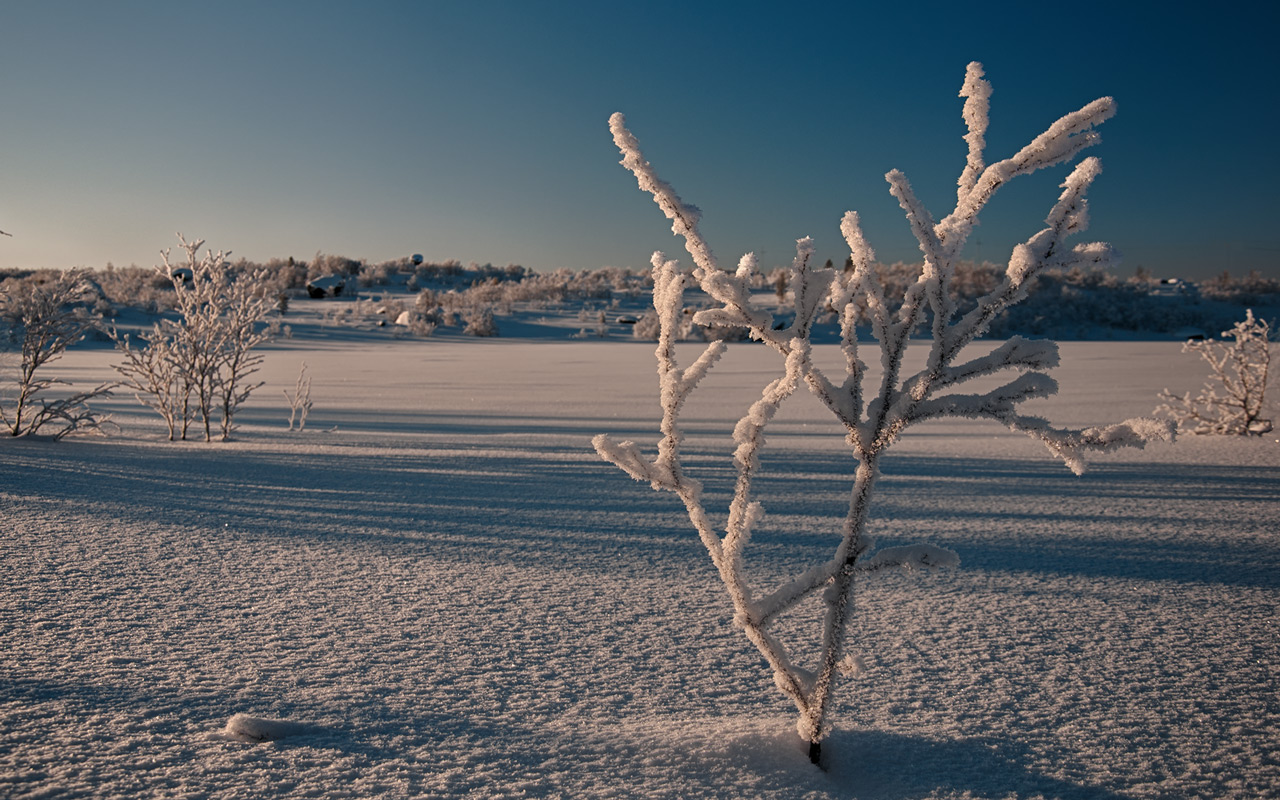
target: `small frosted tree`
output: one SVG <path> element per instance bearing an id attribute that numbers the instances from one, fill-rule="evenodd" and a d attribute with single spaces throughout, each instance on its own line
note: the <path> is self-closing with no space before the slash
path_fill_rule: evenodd
<path id="1" fill-rule="evenodd" d="M 1000 284 L 960 317 L 951 287 L 958 256 L 981 211 L 997 190 L 1012 178 L 1066 161 L 1099 140 L 1093 128 L 1114 114 L 1114 101 L 1104 97 L 1058 120 L 1014 156 L 989 165 L 983 161 L 990 89 L 979 63 L 971 63 L 962 89 L 969 150 L 953 211 L 937 223 L 914 195 L 905 177 L 895 169 L 886 176 L 924 255 L 923 268 L 893 311 L 876 276 L 873 251 L 864 239 L 856 212 L 847 212 L 840 226 L 852 255 L 849 271 L 811 268 L 812 241 L 799 239 L 790 279 L 795 314 L 789 325 L 775 330 L 773 315 L 750 302 L 750 287 L 759 284 L 757 259 L 748 253 L 732 273 L 720 268 L 698 230 L 699 210 L 685 203 L 653 171 L 619 113 L 609 120 L 615 141 L 641 189 L 652 194 L 695 262 L 690 274 L 660 253 L 653 254 L 653 302 L 661 324 L 657 354 L 662 414 L 656 458 L 645 455 L 635 443 L 596 436 L 597 453 L 638 480 L 679 496 L 734 605 L 734 621 L 767 660 L 777 686 L 799 709 L 797 729 L 817 764 L 840 674 L 854 671 L 845 645 L 856 577 L 878 570 L 956 564 L 956 554 L 927 544 L 875 550 L 866 530 L 881 457 L 911 425 L 945 417 L 990 419 L 1037 439 L 1076 473 L 1083 472 L 1085 452 L 1138 445 L 1174 434 L 1169 424 L 1146 418 L 1081 430 L 1063 430 L 1017 409 L 1023 401 L 1055 394 L 1058 385 L 1043 371 L 1059 362 L 1056 343 L 1015 338 L 978 357 L 961 359 L 964 348 L 983 334 L 1000 311 L 1022 299 L 1035 275 L 1046 268 L 1106 264 L 1111 250 L 1103 243 L 1065 245 L 1087 225 L 1086 191 L 1101 169 L 1097 158 L 1085 158 L 1071 171 L 1043 229 L 1015 247 Z M 776 587 L 753 587 L 744 568 L 750 535 L 765 513 L 753 490 L 767 427 L 783 402 L 804 385 L 841 423 L 856 463 L 847 512 L 832 556 Z M 688 368 L 678 366 L 674 346 L 685 285 L 697 284 L 717 305 L 694 316 L 699 325 L 742 328 L 779 354 L 782 373 L 767 385 L 734 429 L 736 487 L 721 534 L 704 504 L 700 483 L 686 473 L 681 454 L 683 404 L 725 351 L 725 343 L 713 340 Z M 820 593 L 823 611 L 817 664 L 797 664 L 770 628 L 773 622 L 814 593 Z M 814 318 L 828 303 L 840 313 L 845 375 L 833 379 L 811 361 L 810 331 Z M 855 325 L 859 307 L 868 308 L 882 366 L 879 386 L 869 393 Z M 915 329 L 926 323 L 930 334 L 926 366 L 916 374 L 903 375 L 903 358 Z M 962 382 L 1004 373 L 1018 373 L 1001 387 L 982 393 L 954 391 Z"/>
<path id="2" fill-rule="evenodd" d="M 1192 398 L 1190 391 L 1179 397 L 1165 389 L 1158 396 L 1166 402 L 1155 410 L 1172 418 L 1181 430 L 1196 434 L 1261 435 L 1272 430 L 1272 421 L 1263 417 L 1271 354 L 1270 327 L 1266 321 L 1256 319 L 1249 308 L 1244 319 L 1222 334 L 1223 339 L 1232 339 L 1231 344 L 1211 340 L 1192 340 L 1184 343 L 1183 352 L 1196 353 L 1209 365 L 1210 375 L 1199 394 Z"/>
<path id="3" fill-rule="evenodd" d="M 45 366 L 61 357 L 67 348 L 80 341 L 100 324 L 100 319 L 88 311 L 81 302 L 92 290 L 82 271 L 69 271 L 48 280 L 12 281 L 0 295 L 0 318 L 19 347 L 13 402 L 0 402 L 0 423 L 11 436 L 22 436 L 51 431 L 54 440 L 79 432 L 103 433 L 103 424 L 107 419 L 92 410 L 87 401 L 110 394 L 113 384 L 107 383 L 86 391 L 73 392 L 61 398 L 48 398 L 51 389 L 66 382 L 48 376 Z"/>
<path id="4" fill-rule="evenodd" d="M 212 440 L 214 421 L 220 418 L 220 439 L 230 439 L 235 412 L 262 383 L 249 380 L 262 364 L 262 355 L 254 350 L 269 338 L 261 322 L 271 310 L 273 301 L 264 290 L 264 274 L 231 276 L 226 260 L 229 251 L 197 255 L 203 240 L 187 242 L 179 232 L 178 238 L 187 256 L 185 264 L 171 264 L 168 249 L 162 251 L 163 263 L 156 270 L 173 282 L 178 318 L 158 321 L 137 346 L 126 336 L 115 335 L 117 349 L 125 356 L 125 363 L 115 366 L 141 403 L 156 410 L 166 422 L 169 439 L 187 439 L 191 424 L 201 424 L 205 441 Z"/>

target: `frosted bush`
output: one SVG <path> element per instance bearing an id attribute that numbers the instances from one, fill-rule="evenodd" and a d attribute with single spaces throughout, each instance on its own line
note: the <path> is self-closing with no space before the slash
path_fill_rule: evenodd
<path id="1" fill-rule="evenodd" d="M 364 266 L 359 270 L 358 281 L 359 285 L 364 288 L 387 285 L 399 264 L 395 262 L 383 262 L 372 266 Z"/>
<path id="2" fill-rule="evenodd" d="M 432 336 L 437 326 L 436 322 L 425 316 L 418 315 L 413 317 L 409 324 L 409 332 L 413 335 L 418 337 L 425 338 Z"/>
<path id="3" fill-rule="evenodd" d="M 8 434 L 15 437 L 44 433 L 57 440 L 77 432 L 102 433 L 108 418 L 93 411 L 87 401 L 110 394 L 113 384 L 103 384 L 87 391 L 72 392 L 61 398 L 49 398 L 50 391 L 66 382 L 48 376 L 45 366 L 60 358 L 65 351 L 98 327 L 101 318 L 85 308 L 86 302 L 96 303 L 101 297 L 81 271 L 71 271 L 51 277 L 6 282 L 0 294 L 0 320 L 8 339 L 17 345 L 16 374 L 12 381 L 12 399 L 0 397 L 0 422 Z"/>
<path id="4" fill-rule="evenodd" d="M 165 276 L 158 275 L 155 270 L 132 266 L 124 268 L 118 268 L 108 264 L 106 269 L 95 273 L 93 278 L 100 286 L 106 299 L 118 307 L 133 307 L 152 313 L 158 313 L 171 309 L 173 305 L 172 282 Z"/>
<path id="5" fill-rule="evenodd" d="M 463 333 L 479 337 L 493 337 L 498 335 L 498 329 L 492 309 L 486 306 L 470 308 L 465 314 Z"/>
<path id="6" fill-rule="evenodd" d="M 394 321 L 397 327 L 407 331 L 411 335 L 425 338 L 432 335 L 436 327 L 435 315 L 423 312 L 415 308 L 411 310 L 407 309 L 400 312 Z"/>
<path id="7" fill-rule="evenodd" d="M 1260 435 L 1272 431 L 1272 420 L 1263 418 L 1271 352 L 1269 323 L 1254 318 L 1252 309 L 1246 311 L 1246 318 L 1222 333 L 1223 338 L 1232 340 L 1230 344 L 1212 340 L 1186 341 L 1182 352 L 1196 353 L 1209 365 L 1210 375 L 1200 393 L 1193 398 L 1190 391 L 1179 397 L 1165 389 L 1159 395 L 1165 402 L 1155 410 L 1167 415 L 1176 422 L 1180 430 L 1197 434 Z"/>
<path id="8" fill-rule="evenodd" d="M 308 267 L 306 277 L 312 281 L 332 275 L 343 276 L 358 276 L 364 265 L 363 261 L 353 259 L 343 256 L 317 253 Z"/>
<path id="9" fill-rule="evenodd" d="M 895 170 L 885 176 L 925 257 L 922 268 L 892 306 L 876 276 L 874 253 L 863 235 L 856 212 L 846 212 L 840 227 L 851 252 L 850 270 L 812 269 L 813 242 L 799 239 L 788 282 L 795 317 L 777 330 L 773 314 L 751 303 L 750 289 L 760 284 L 755 256 L 746 254 L 733 272 L 722 269 L 698 230 L 699 210 L 683 202 L 654 172 L 619 113 L 609 120 L 615 141 L 641 189 L 652 194 L 695 262 L 689 273 L 659 252 L 653 255 L 653 303 L 661 325 L 657 352 L 662 415 L 656 458 L 646 455 L 635 443 L 596 436 L 597 453 L 638 480 L 679 496 L 734 605 L 734 620 L 767 661 L 777 686 L 799 710 L 797 729 L 817 764 L 839 678 L 858 663 L 845 648 L 855 577 L 886 568 L 958 564 L 956 554 L 927 544 L 876 550 L 866 530 L 881 457 L 911 425 L 949 416 L 993 420 L 1037 439 L 1077 474 L 1083 471 L 1086 451 L 1143 445 L 1156 438 L 1172 438 L 1172 426 L 1149 418 L 1081 430 L 1064 430 L 1017 410 L 1022 402 L 1056 393 L 1056 382 L 1042 371 L 1058 364 L 1056 343 L 1013 338 L 982 356 L 961 360 L 963 349 L 983 334 L 996 315 L 1025 296 L 1029 282 L 1044 268 L 1105 264 L 1112 251 L 1101 242 L 1067 247 L 1066 240 L 1087 226 L 1085 192 L 1101 170 L 1097 158 L 1085 158 L 1069 173 L 1042 229 L 1015 247 L 999 283 L 961 315 L 954 299 L 955 268 L 964 243 L 988 200 L 1009 180 L 1071 159 L 1099 139 L 1093 128 L 1114 114 L 1114 101 L 1105 97 L 1061 118 L 1012 157 L 987 165 L 984 158 L 990 88 L 980 64 L 971 63 L 962 90 L 969 153 L 959 180 L 955 209 L 937 222 L 917 199 L 903 174 Z M 803 386 L 816 396 L 842 425 L 855 462 L 848 510 L 831 558 L 774 587 L 752 586 L 745 570 L 749 541 L 766 514 L 753 489 L 767 428 L 782 404 Z M 688 368 L 677 365 L 674 344 L 681 326 L 683 289 L 695 284 L 718 304 L 694 315 L 698 325 L 742 328 L 779 354 L 780 371 L 734 428 L 735 493 L 720 526 L 704 505 L 701 484 L 686 472 L 682 457 L 681 407 L 728 347 L 714 340 Z M 822 599 L 819 656 L 814 664 L 800 665 L 771 631 L 771 624 L 813 594 Z M 810 335 L 813 319 L 828 305 L 839 313 L 845 375 L 833 378 L 812 362 Z M 869 392 L 855 325 L 860 305 L 869 310 L 881 368 L 881 384 Z M 902 375 L 911 335 L 928 317 L 930 338 L 925 368 L 914 374 Z M 1017 373 L 1003 385 L 980 394 L 954 391 L 963 383 L 983 376 Z"/>
<path id="10" fill-rule="evenodd" d="M 259 273 L 231 276 L 224 251 L 197 256 L 203 240 L 188 242 L 178 233 L 179 240 L 187 256 L 186 264 L 171 264 L 168 249 L 162 251 L 163 264 L 155 268 L 173 283 L 178 318 L 161 320 L 135 344 L 128 335 L 113 334 L 117 348 L 126 360 L 116 367 L 126 387 L 133 389 L 138 400 L 159 413 L 166 423 L 169 439 L 186 439 L 193 423 L 201 423 L 205 441 L 212 440 L 212 425 L 220 416 L 220 438 L 226 442 L 234 429 L 234 414 L 261 383 L 248 380 L 262 364 L 262 356 L 254 350 L 269 338 L 262 322 L 273 306 Z"/>
<path id="11" fill-rule="evenodd" d="M 635 339 L 647 341 L 656 341 L 660 338 L 662 330 L 661 323 L 657 314 L 653 312 L 647 312 L 641 315 L 633 327 L 632 335 Z"/>

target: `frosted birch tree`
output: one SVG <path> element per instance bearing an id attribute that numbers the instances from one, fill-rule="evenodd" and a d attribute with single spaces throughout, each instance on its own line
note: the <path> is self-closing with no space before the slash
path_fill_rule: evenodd
<path id="1" fill-rule="evenodd" d="M 921 272 L 893 309 L 875 275 L 873 250 L 864 238 L 856 211 L 845 213 L 840 228 L 852 255 L 852 270 L 839 272 L 811 267 L 813 243 L 799 239 L 789 281 L 794 297 L 794 320 L 777 330 L 771 313 L 752 304 L 749 291 L 759 266 L 748 253 L 732 272 L 721 268 L 698 230 L 699 212 L 656 175 L 619 113 L 609 123 L 624 165 L 653 197 L 694 260 L 689 273 L 659 252 L 653 255 L 653 304 L 662 324 L 657 354 L 662 413 L 656 457 L 647 455 L 635 443 L 598 435 L 593 442 L 599 454 L 634 478 L 678 495 L 722 579 L 734 609 L 734 620 L 769 663 L 776 685 L 799 710 L 797 729 L 817 765 L 842 671 L 854 672 L 846 644 L 856 578 L 879 569 L 956 565 L 956 554 L 927 544 L 876 550 L 866 530 L 881 458 L 907 429 L 918 423 L 950 416 L 992 420 L 1037 439 L 1078 475 L 1088 453 L 1172 438 L 1171 425 L 1147 418 L 1080 430 L 1060 429 L 1017 408 L 1023 401 L 1055 394 L 1058 384 L 1043 371 L 1059 363 L 1056 343 L 1014 338 L 975 358 L 962 354 L 1004 309 L 1024 298 L 1036 274 L 1047 268 L 1107 264 L 1112 250 L 1103 243 L 1067 244 L 1088 225 L 1086 191 L 1101 170 L 1097 158 L 1084 158 L 1070 172 L 1041 229 L 1013 248 L 1003 280 L 967 313 L 959 316 L 951 289 L 957 259 L 979 215 L 996 191 L 1013 178 L 1071 160 L 1099 138 L 1094 128 L 1115 113 L 1112 98 L 1101 98 L 1061 118 L 1014 155 L 988 165 L 984 152 L 991 88 L 977 62 L 969 64 L 962 91 L 968 157 L 959 178 L 955 208 L 937 222 L 914 194 L 905 176 L 895 169 L 885 176 L 925 257 Z M 842 425 L 855 462 L 848 506 L 832 556 L 777 586 L 752 586 L 744 569 L 752 530 L 765 513 L 753 490 L 766 429 L 781 405 L 802 387 L 813 393 Z M 737 326 L 778 353 L 779 375 L 767 385 L 734 429 L 736 489 L 721 527 L 704 504 L 701 484 L 687 473 L 682 458 L 681 408 L 727 348 L 713 340 L 687 368 L 677 364 L 674 342 L 680 320 L 684 287 L 698 285 L 717 305 L 694 316 L 701 326 Z M 818 592 L 823 606 L 818 663 L 798 664 L 770 629 L 775 619 Z M 810 331 L 815 315 L 828 304 L 840 313 L 844 375 L 832 376 L 813 363 Z M 855 328 L 859 304 L 869 309 L 881 370 L 879 386 L 864 386 L 867 369 Z M 1012 376 L 995 390 L 967 393 L 958 388 L 972 379 L 1002 374 Z M 904 355 L 911 346 L 928 347 L 926 366 L 915 374 L 904 374 Z M 912 333 L 927 325 L 929 339 L 912 341 Z"/>

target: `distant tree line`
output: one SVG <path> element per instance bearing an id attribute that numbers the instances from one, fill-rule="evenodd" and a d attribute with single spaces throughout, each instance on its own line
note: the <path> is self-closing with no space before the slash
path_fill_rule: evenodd
<path id="1" fill-rule="evenodd" d="M 409 257 L 377 262 L 318 253 L 312 259 L 274 258 L 262 263 L 240 259 L 226 264 L 227 278 L 253 277 L 259 293 L 270 297 L 280 311 L 286 311 L 291 297 L 304 297 L 310 282 L 335 276 L 348 284 L 347 297 L 382 288 L 410 293 L 415 302 L 398 304 L 397 313 L 410 310 L 416 332 L 429 333 L 435 326 L 461 320 L 473 331 L 492 336 L 495 325 L 475 323 L 476 318 L 508 315 L 517 304 L 603 301 L 646 295 L 652 287 L 650 269 L 609 268 L 536 272 L 515 263 L 501 266 L 447 260 L 435 263 Z M 1199 330 L 1211 336 L 1233 324 L 1249 306 L 1265 316 L 1280 308 L 1280 280 L 1254 272 L 1238 277 L 1225 272 L 1199 283 L 1156 279 L 1141 268 L 1129 279 L 1101 269 L 1048 269 L 1037 275 L 1037 288 L 1028 301 L 1005 310 L 991 325 L 987 338 L 1032 335 L 1071 340 L 1140 333 L 1168 335 Z M 93 313 L 109 320 L 128 308 L 155 314 L 175 313 L 179 304 L 172 279 L 154 268 L 108 266 L 104 269 L 79 272 L 91 287 Z M 959 309 L 970 308 L 1002 279 L 1002 267 L 988 262 L 958 262 L 952 287 Z M 786 268 L 758 272 L 752 287 L 767 300 L 785 306 L 791 301 Z M 873 267 L 890 298 L 915 281 L 920 263 L 898 262 Z M 55 270 L 0 270 L 0 289 L 30 281 L 45 283 L 60 272 Z M 642 339 L 652 336 L 657 329 L 643 318 L 634 330 Z M 687 300 L 694 311 L 707 299 L 692 290 Z M 870 325 L 865 308 L 858 310 L 860 325 Z M 689 325 L 689 336 L 709 335 Z"/>

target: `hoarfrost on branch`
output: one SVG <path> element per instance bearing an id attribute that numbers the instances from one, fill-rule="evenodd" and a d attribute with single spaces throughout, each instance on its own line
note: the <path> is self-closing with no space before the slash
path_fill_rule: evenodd
<path id="1" fill-rule="evenodd" d="M 1067 239 L 1088 227 L 1087 190 L 1102 168 L 1097 158 L 1085 158 L 1070 171 L 1042 229 L 1014 248 L 1002 282 L 959 319 L 951 286 L 959 253 L 986 203 L 1009 179 L 1070 160 L 1100 139 L 1094 128 L 1114 114 L 1115 102 L 1103 97 L 1063 117 L 1010 158 L 987 165 L 984 154 L 991 88 L 977 62 L 969 65 L 962 91 L 969 152 L 958 183 L 956 208 L 936 223 L 899 170 L 885 175 L 924 256 L 923 269 L 892 312 L 875 273 L 875 253 L 864 237 L 857 212 L 846 213 L 839 226 L 851 252 L 851 268 L 843 272 L 812 267 L 813 242 L 799 239 L 790 273 L 796 314 L 790 324 L 776 327 L 772 313 L 751 304 L 750 285 L 759 264 L 748 253 L 732 273 L 720 268 L 698 229 L 699 212 L 656 175 L 619 113 L 609 123 L 624 165 L 654 198 L 695 263 L 688 273 L 660 252 L 653 255 L 653 301 L 661 326 L 657 351 L 662 413 L 656 457 L 647 456 L 633 441 L 616 442 L 603 433 L 593 440 L 599 454 L 638 480 L 679 495 L 731 598 L 737 623 L 770 664 L 776 684 L 799 709 L 798 732 L 809 744 L 810 758 L 817 764 L 838 679 L 857 659 L 845 652 L 855 576 L 874 570 L 955 565 L 957 555 L 929 544 L 874 550 L 865 529 L 881 456 L 911 424 L 943 417 L 991 419 L 1039 440 L 1075 473 L 1084 471 L 1084 454 L 1172 438 L 1171 425 L 1146 418 L 1081 430 L 1063 430 L 1017 409 L 1023 401 L 1054 394 L 1058 384 L 1042 371 L 1059 363 L 1056 343 L 1015 338 L 978 357 L 959 362 L 962 350 L 980 336 L 1004 309 L 1024 298 L 1032 279 L 1045 268 L 1108 263 L 1112 251 L 1101 242 L 1067 246 Z M 849 505 L 832 558 L 771 589 L 750 585 L 743 565 L 752 530 L 765 513 L 753 492 L 765 430 L 781 405 L 802 386 L 817 396 L 843 426 L 856 461 Z M 697 284 L 717 305 L 694 316 L 699 325 L 740 327 L 778 353 L 782 368 L 734 428 L 736 487 L 722 533 L 703 505 L 700 482 L 684 473 L 680 412 L 686 400 L 727 349 L 723 341 L 713 341 L 688 368 L 678 365 L 674 348 L 685 287 Z M 813 670 L 797 665 L 770 630 L 770 622 L 818 590 L 824 604 L 819 661 Z M 829 303 L 840 315 L 845 375 L 832 377 L 811 361 L 810 331 L 815 315 Z M 864 387 L 866 368 L 855 328 L 860 304 L 868 310 L 882 368 L 879 386 Z M 901 374 L 912 332 L 928 319 L 931 333 L 926 367 L 913 375 Z M 956 392 L 954 387 L 976 378 L 1016 372 L 1016 376 L 997 389 L 981 393 Z"/>

